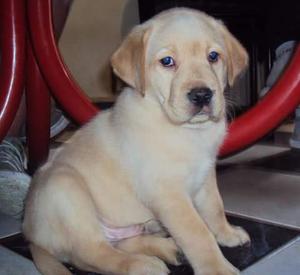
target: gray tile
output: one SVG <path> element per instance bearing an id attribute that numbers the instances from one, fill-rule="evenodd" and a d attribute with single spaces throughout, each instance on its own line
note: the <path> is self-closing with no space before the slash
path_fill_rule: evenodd
<path id="1" fill-rule="evenodd" d="M 15 219 L 7 215 L 0 212 L 0 239 L 8 237 L 16 234 L 21 232 L 21 221 Z"/>
<path id="2" fill-rule="evenodd" d="M 276 251 L 270 255 L 264 258 L 255 264 L 251 266 L 242 272 L 243 275 L 271 275 L 269 274 L 276 275 L 296 275 L 300 274 L 300 237 L 299 237 L 285 246 Z"/>
<path id="3" fill-rule="evenodd" d="M 36 269 L 33 263 L 27 259 L 13 252 L 2 246 L 0 246 L 0 275 L 40 275 L 40 274 Z"/>
<path id="4" fill-rule="evenodd" d="M 260 220 L 292 227 L 300 229 L 300 175 L 291 175 L 257 170 L 249 168 L 231 168 L 218 173 L 218 179 L 220 191 L 224 201 L 225 209 L 227 212 Z"/>

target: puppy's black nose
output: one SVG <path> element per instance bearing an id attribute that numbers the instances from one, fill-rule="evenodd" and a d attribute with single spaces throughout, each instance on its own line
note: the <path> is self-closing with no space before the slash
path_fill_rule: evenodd
<path id="1" fill-rule="evenodd" d="M 195 105 L 195 106 L 202 107 L 209 104 L 212 98 L 213 94 L 212 90 L 206 87 L 196 87 L 198 88 L 194 88 L 187 94 L 189 101 Z"/>

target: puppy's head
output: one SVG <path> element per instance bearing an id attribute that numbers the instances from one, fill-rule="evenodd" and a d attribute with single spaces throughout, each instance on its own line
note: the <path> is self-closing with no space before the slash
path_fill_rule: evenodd
<path id="1" fill-rule="evenodd" d="M 123 80 L 142 94 L 153 98 L 159 102 L 169 119 L 175 124 L 188 123 L 198 123 L 208 121 L 217 121 L 224 117 L 225 111 L 225 102 L 223 94 L 226 84 L 233 85 L 235 78 L 246 68 L 248 61 L 248 56 L 244 48 L 230 33 L 222 23 L 203 13 L 185 8 L 179 8 L 164 12 L 143 24 L 135 27 L 112 57 L 112 65 L 115 73 Z"/>

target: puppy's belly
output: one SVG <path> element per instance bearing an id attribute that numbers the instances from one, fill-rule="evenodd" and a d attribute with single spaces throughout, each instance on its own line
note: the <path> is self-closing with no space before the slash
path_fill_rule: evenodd
<path id="1" fill-rule="evenodd" d="M 140 235 L 153 234 L 158 234 L 156 233 L 164 234 L 164 231 L 161 225 L 158 220 L 151 219 L 143 223 L 128 225 L 129 226 L 118 227 L 111 224 L 107 221 L 102 220 L 101 221 L 101 225 L 102 231 L 106 239 L 113 245 L 122 240 L 129 238 L 135 237 Z"/>

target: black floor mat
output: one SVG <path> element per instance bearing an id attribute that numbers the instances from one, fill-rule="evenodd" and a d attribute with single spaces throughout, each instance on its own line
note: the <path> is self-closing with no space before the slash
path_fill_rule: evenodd
<path id="1" fill-rule="evenodd" d="M 230 223 L 241 226 L 250 234 L 251 240 L 251 245 L 232 248 L 221 247 L 222 251 L 227 259 L 235 266 L 242 270 L 251 265 L 274 250 L 285 244 L 300 234 L 300 231 L 285 228 L 277 226 L 254 221 L 243 218 L 228 216 Z M 1 244 L 14 251 L 28 258 L 31 258 L 27 245 L 21 235 L 19 235 L 12 238 L 6 239 L 1 241 Z M 174 275 L 191 275 L 194 273 L 188 264 L 183 265 L 178 267 L 170 266 L 171 274 Z M 69 267 L 74 275 L 92 275 L 96 273 L 80 271 L 70 266 Z"/>

